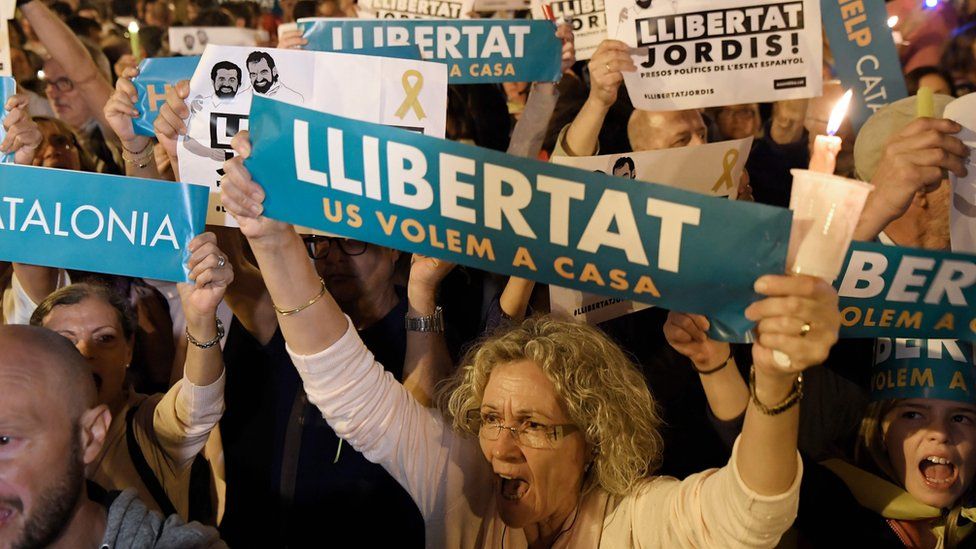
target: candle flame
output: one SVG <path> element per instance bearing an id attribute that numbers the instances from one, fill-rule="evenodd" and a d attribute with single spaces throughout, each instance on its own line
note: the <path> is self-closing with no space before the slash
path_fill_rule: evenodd
<path id="1" fill-rule="evenodd" d="M 893 15 L 888 18 L 887 23 L 888 24 L 889 28 L 893 28 L 897 25 L 899 21 L 899 17 L 897 15 Z"/>
<path id="2" fill-rule="evenodd" d="M 129 23 L 128 27 L 128 31 L 131 33 L 138 33 L 140 29 L 138 23 L 135 21 L 133 21 Z"/>
<path id="3" fill-rule="evenodd" d="M 832 136 L 837 132 L 847 113 L 853 94 L 853 90 L 848 90 L 836 104 L 833 109 L 830 116 L 827 127 L 827 133 Z"/>

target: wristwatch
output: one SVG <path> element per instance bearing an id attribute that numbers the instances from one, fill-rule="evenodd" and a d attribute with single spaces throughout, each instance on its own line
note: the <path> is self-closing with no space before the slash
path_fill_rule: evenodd
<path id="1" fill-rule="evenodd" d="M 416 318 L 408 316 L 405 317 L 405 327 L 407 331 L 413 331 L 431 333 L 444 333 L 444 323 L 442 310 L 441 306 L 437 306 L 433 314 Z"/>

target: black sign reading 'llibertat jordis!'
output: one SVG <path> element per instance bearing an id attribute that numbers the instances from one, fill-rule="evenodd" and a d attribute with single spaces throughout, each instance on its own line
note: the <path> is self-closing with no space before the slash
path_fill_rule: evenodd
<path id="1" fill-rule="evenodd" d="M 680 2 L 653 0 L 606 0 L 609 38 L 615 37 L 634 47 L 633 59 L 638 68 L 636 73 L 624 73 L 631 99 L 638 108 L 650 110 L 682 109 L 810 97 L 820 94 L 822 46 L 819 4 L 816 0 L 794 0 L 764 3 L 754 0 L 684 0 Z"/>

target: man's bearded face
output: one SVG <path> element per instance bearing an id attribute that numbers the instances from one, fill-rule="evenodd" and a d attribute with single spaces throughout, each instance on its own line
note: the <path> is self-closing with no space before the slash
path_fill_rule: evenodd
<path id="1" fill-rule="evenodd" d="M 248 64 L 249 74 L 253 88 L 257 93 L 266 94 L 277 81 L 278 77 L 277 70 L 270 68 L 266 59 L 262 59 L 257 62 Z"/>
<path id="2" fill-rule="evenodd" d="M 233 98 L 237 93 L 240 83 L 236 71 L 229 69 L 219 69 L 214 80 L 214 91 L 218 98 L 224 99 Z"/>

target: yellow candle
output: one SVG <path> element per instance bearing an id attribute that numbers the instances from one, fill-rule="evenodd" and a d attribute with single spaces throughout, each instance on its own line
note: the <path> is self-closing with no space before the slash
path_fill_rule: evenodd
<path id="1" fill-rule="evenodd" d="M 916 98 L 916 107 L 917 117 L 934 117 L 934 98 L 932 89 L 923 85 L 918 91 Z"/>
<path id="2" fill-rule="evenodd" d="M 137 22 L 133 21 L 128 24 L 128 30 L 130 41 L 130 47 L 132 55 L 134 56 L 137 62 L 140 60 L 141 54 L 141 49 L 139 35 L 139 26 Z"/>

